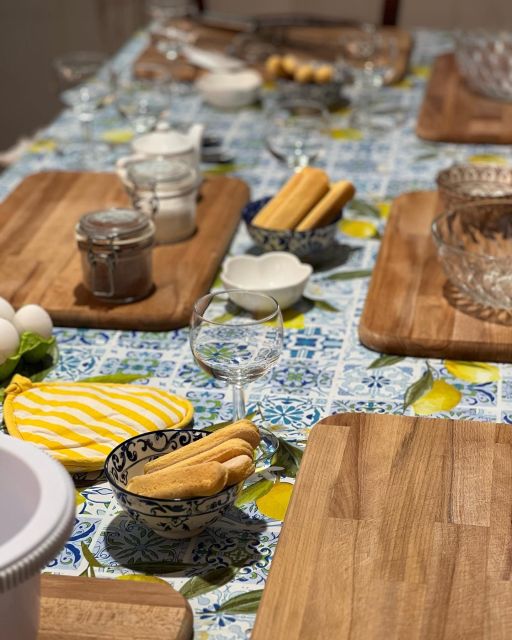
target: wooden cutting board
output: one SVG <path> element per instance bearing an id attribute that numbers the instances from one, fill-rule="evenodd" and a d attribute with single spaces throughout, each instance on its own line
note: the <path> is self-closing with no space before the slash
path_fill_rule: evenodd
<path id="1" fill-rule="evenodd" d="M 82 283 L 82 269 L 74 232 L 75 225 L 82 214 L 110 206 L 129 206 L 129 200 L 119 179 L 115 174 L 56 172 L 32 174 L 0 205 L 0 294 L 17 307 L 27 303 L 37 303 L 47 309 L 56 325 L 67 326 L 149 330 L 164 330 L 188 325 L 194 301 L 208 291 L 240 220 L 241 210 L 249 198 L 249 189 L 243 181 L 225 176 L 208 178 L 203 183 L 197 211 L 197 231 L 191 238 L 183 242 L 155 247 L 153 253 L 154 293 L 144 300 L 125 305 L 110 305 L 100 301 L 87 292 Z"/>
<path id="2" fill-rule="evenodd" d="M 418 118 L 416 129 L 417 135 L 423 139 L 448 142 L 510 144 L 512 140 L 512 104 L 487 98 L 472 92 L 465 84 L 458 71 L 453 54 L 445 54 L 435 60 Z"/>
<path id="3" fill-rule="evenodd" d="M 359 326 L 359 338 L 364 345 L 379 352 L 411 356 L 434 357 L 483 361 L 512 362 L 512 313 L 478 305 L 448 283 L 437 257 L 437 252 L 431 237 L 431 223 L 440 208 L 437 192 L 413 192 L 399 196 L 393 203 L 391 214 L 386 227 Z"/>
<path id="4" fill-rule="evenodd" d="M 51 575 L 43 575 L 41 579 L 41 607 L 38 640 L 191 640 L 193 633 L 193 618 L 191 608 L 186 599 L 171 587 L 163 584 Z"/>
<path id="5" fill-rule="evenodd" d="M 339 640 L 506 640 L 512 637 L 512 429 L 511 425 L 355 413 L 330 416 L 312 429 L 257 616 L 252 640 L 316 640 L 324 637 Z"/>
<path id="6" fill-rule="evenodd" d="M 318 60 L 330 62 L 335 62 L 339 54 L 339 40 L 341 36 L 349 31 L 351 27 L 284 27 L 279 29 L 279 38 L 284 38 L 284 43 L 274 45 L 279 52 L 285 54 L 293 54 L 299 59 L 305 61 Z M 152 42 L 141 54 L 134 64 L 135 73 L 144 77 L 143 65 L 147 63 L 157 63 L 167 67 L 175 79 L 186 82 L 191 82 L 198 78 L 204 71 L 188 63 L 182 58 L 175 61 L 170 61 L 156 48 L 156 43 Z M 400 81 L 406 73 L 413 44 L 412 35 L 399 27 L 382 27 L 382 33 L 394 38 L 397 44 L 397 54 L 392 64 L 394 72 L 388 83 Z M 236 34 L 232 29 L 226 29 L 192 23 L 192 29 L 197 35 L 196 46 L 214 51 L 225 53 Z M 252 65 L 265 75 L 264 63 Z"/>

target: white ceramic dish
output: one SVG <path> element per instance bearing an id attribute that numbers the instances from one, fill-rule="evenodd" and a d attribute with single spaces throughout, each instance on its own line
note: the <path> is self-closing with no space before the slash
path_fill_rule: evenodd
<path id="1" fill-rule="evenodd" d="M 286 309 L 298 301 L 301 297 L 312 271 L 312 267 L 301 262 L 295 255 L 285 252 L 271 252 L 261 256 L 237 256 L 229 258 L 225 261 L 221 275 L 221 279 L 226 289 L 245 289 L 267 294 L 274 298 L 279 304 L 282 309 Z M 244 306 L 240 296 L 236 296 L 236 301 L 240 306 Z"/>
<path id="2" fill-rule="evenodd" d="M 59 551 L 71 534 L 75 515 L 74 485 L 64 467 L 36 447 L 6 435 L 0 435 L 0 547 L 0 637 L 19 640 L 36 640 L 39 618 L 39 593 L 40 571 Z"/>
<path id="3" fill-rule="evenodd" d="M 206 74 L 199 79 L 196 83 L 196 87 L 205 102 L 217 107 L 229 109 L 238 108 L 252 104 L 258 99 L 262 82 L 262 77 L 258 72 L 248 69 L 231 72 L 218 72 Z"/>

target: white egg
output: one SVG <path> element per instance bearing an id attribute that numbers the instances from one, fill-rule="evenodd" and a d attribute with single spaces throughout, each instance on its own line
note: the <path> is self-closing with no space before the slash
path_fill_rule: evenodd
<path id="1" fill-rule="evenodd" d="M 15 313 L 15 311 L 11 304 L 4 298 L 0 297 L 0 317 L 7 320 L 12 323 Z"/>
<path id="2" fill-rule="evenodd" d="M 4 362 L 8 358 L 16 353 L 19 345 L 20 339 L 17 331 L 13 324 L 4 318 L 0 318 L 0 364 Z"/>
<path id="3" fill-rule="evenodd" d="M 53 324 L 49 314 L 40 305 L 30 304 L 22 307 L 15 313 L 13 323 L 20 335 L 25 331 L 29 331 L 37 334 L 46 339 L 50 338 L 52 334 Z"/>

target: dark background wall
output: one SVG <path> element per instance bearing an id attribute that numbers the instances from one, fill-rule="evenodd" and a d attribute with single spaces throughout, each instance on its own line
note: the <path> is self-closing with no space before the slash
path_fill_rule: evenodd
<path id="1" fill-rule="evenodd" d="M 132 33 L 145 24 L 146 20 L 143 0 L 0 0 L 0 96 L 0 150 L 6 149 L 22 135 L 28 135 L 51 120 L 60 108 L 52 62 L 55 57 L 71 51 L 84 50 L 97 50 L 112 54 L 125 42 Z"/>

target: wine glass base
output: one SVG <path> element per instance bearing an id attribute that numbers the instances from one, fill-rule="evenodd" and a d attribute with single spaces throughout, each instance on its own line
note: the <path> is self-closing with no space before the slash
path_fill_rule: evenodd
<path id="1" fill-rule="evenodd" d="M 272 458 L 279 448 L 279 439 L 267 429 L 263 427 L 259 427 L 259 429 L 261 440 L 256 450 L 256 455 L 255 464 L 257 469 L 260 470 L 270 467 Z"/>
<path id="2" fill-rule="evenodd" d="M 74 141 L 66 143 L 65 153 L 71 157 L 76 158 L 76 162 L 77 168 L 93 170 L 97 169 L 104 165 L 110 151 L 108 144 L 98 141 L 88 142 Z"/>

